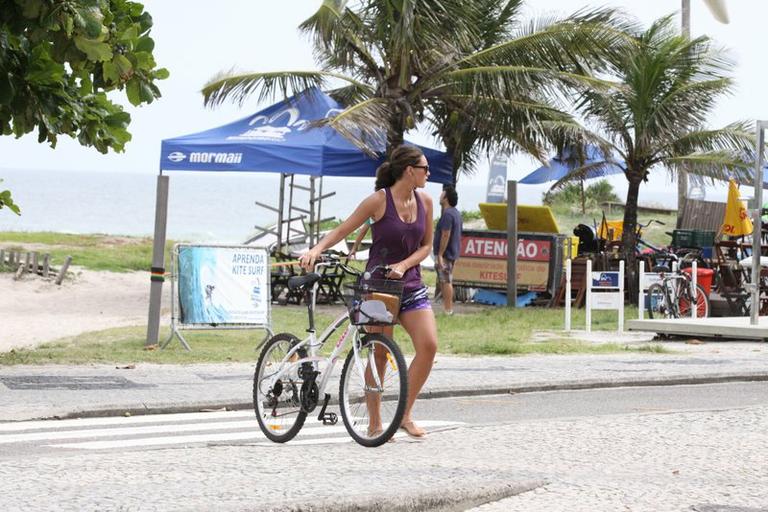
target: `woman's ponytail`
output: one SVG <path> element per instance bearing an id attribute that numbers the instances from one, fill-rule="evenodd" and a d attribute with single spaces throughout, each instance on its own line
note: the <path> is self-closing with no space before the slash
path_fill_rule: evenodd
<path id="1" fill-rule="evenodd" d="M 389 161 L 386 161 L 378 167 L 376 171 L 375 190 L 377 191 L 383 188 L 391 187 L 395 182 L 395 180 L 391 172 L 391 165 Z"/>
<path id="2" fill-rule="evenodd" d="M 410 165 L 417 165 L 424 153 L 417 147 L 408 145 L 401 145 L 394 149 L 387 160 L 378 167 L 376 173 L 375 190 L 390 187 L 396 183 L 402 176 L 406 168 Z"/>

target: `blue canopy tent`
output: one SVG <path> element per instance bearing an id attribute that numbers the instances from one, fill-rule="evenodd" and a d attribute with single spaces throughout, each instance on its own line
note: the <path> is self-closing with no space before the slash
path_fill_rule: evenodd
<path id="1" fill-rule="evenodd" d="M 311 127 L 312 122 L 332 116 L 343 110 L 343 106 L 317 88 L 312 88 L 238 121 L 205 131 L 162 141 L 160 168 L 166 171 L 226 171 L 283 173 L 315 176 L 374 177 L 376 168 L 383 162 L 385 149 L 383 137 L 378 151 L 379 158 L 371 158 L 329 126 Z M 450 155 L 433 149 L 420 146 L 430 164 L 430 181 L 446 184 L 452 182 L 452 165 Z"/>
<path id="2" fill-rule="evenodd" d="M 147 344 L 157 344 L 159 332 L 160 307 L 165 268 L 165 247 L 169 178 L 163 171 L 252 172 L 281 173 L 281 198 L 285 175 L 298 174 L 313 177 L 333 176 L 344 177 L 374 177 L 376 169 L 385 158 L 384 138 L 382 136 L 377 158 L 372 158 L 351 143 L 330 126 L 313 126 L 313 122 L 338 114 L 344 107 L 317 88 L 311 88 L 288 99 L 235 122 L 201 132 L 162 141 L 157 192 Z M 430 181 L 441 183 L 452 183 L 452 159 L 445 153 L 418 145 L 430 163 Z M 282 227 L 282 199 L 278 213 L 278 226 Z M 311 205 L 323 198 L 321 191 L 320 198 L 311 198 Z"/>

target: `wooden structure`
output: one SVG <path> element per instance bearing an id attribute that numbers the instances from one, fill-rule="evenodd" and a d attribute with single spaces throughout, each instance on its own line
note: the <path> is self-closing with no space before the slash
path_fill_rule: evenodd
<path id="1" fill-rule="evenodd" d="M 322 201 L 335 195 L 335 192 L 323 193 L 323 176 L 308 176 L 308 183 L 299 183 L 295 174 L 280 173 L 280 186 L 277 206 L 254 201 L 257 206 L 277 214 L 277 221 L 272 227 L 255 225 L 256 232 L 243 243 L 247 245 L 258 243 L 264 245 L 262 241 L 268 235 L 275 236 L 274 253 L 290 253 L 290 245 L 301 244 L 307 244 L 311 247 L 320 239 L 320 227 L 322 223 L 333 219 L 334 217 L 322 218 Z M 308 193 L 309 197 L 306 202 L 298 202 L 297 195 L 299 191 Z"/>
<path id="2" fill-rule="evenodd" d="M 61 285 L 72 260 L 72 256 L 67 256 L 64 262 L 58 271 L 50 265 L 51 259 L 48 253 L 43 254 L 41 259 L 39 252 L 26 252 L 0 249 L 0 267 L 9 267 L 14 273 L 14 279 L 19 280 L 26 274 L 38 275 L 46 279 L 51 278 L 55 276 L 55 284 Z"/>
<path id="3" fill-rule="evenodd" d="M 726 203 L 699 200 L 687 199 L 681 216 L 681 225 L 680 229 L 692 229 L 719 232 L 721 228 L 722 221 L 725 215 Z"/>

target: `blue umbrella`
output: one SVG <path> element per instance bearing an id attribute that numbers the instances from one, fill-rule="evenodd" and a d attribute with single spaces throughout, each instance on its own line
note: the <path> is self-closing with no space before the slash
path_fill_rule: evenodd
<path id="1" fill-rule="evenodd" d="M 625 173 L 625 169 L 620 165 L 610 159 L 606 159 L 600 149 L 595 146 L 587 146 L 586 157 L 582 165 L 569 148 L 567 148 L 561 153 L 551 159 L 549 165 L 542 166 L 532 172 L 518 182 L 522 184 L 540 184 L 552 181 L 558 181 L 566 177 L 569 173 L 583 165 L 596 164 L 603 161 L 607 161 L 607 164 L 590 170 L 586 173 L 583 179 L 588 179 L 604 177 L 609 175 Z"/>
<path id="2" fill-rule="evenodd" d="M 585 212 L 584 179 L 599 178 L 615 174 L 623 174 L 625 169 L 610 158 L 606 158 L 601 150 L 595 146 L 589 144 L 586 148 L 586 154 L 583 161 L 575 154 L 571 148 L 567 147 L 555 157 L 551 159 L 549 165 L 542 166 L 532 172 L 518 182 L 522 184 L 540 184 L 552 181 L 558 181 L 566 177 L 574 170 L 583 166 L 605 163 L 587 171 L 579 180 L 581 185 L 582 212 Z"/>

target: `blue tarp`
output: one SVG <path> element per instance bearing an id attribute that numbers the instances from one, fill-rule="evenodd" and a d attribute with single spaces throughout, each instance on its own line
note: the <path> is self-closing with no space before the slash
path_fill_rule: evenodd
<path id="1" fill-rule="evenodd" d="M 570 154 L 567 147 L 563 154 L 552 158 L 548 166 L 542 166 L 529 174 L 518 182 L 522 184 L 541 184 L 546 182 L 559 180 L 566 176 L 575 169 L 581 166 Z M 589 179 L 607 176 L 614 174 L 620 174 L 624 172 L 624 168 L 617 163 L 607 159 L 607 164 L 598 168 L 588 171 L 584 179 Z M 606 160 L 601 151 L 596 146 L 588 146 L 585 165 L 601 162 Z"/>
<path id="2" fill-rule="evenodd" d="M 338 113 L 344 108 L 323 92 L 315 88 L 311 88 L 286 100 L 238 121 L 205 131 L 162 141 L 160 170 L 268 172 L 322 176 L 372 177 L 383 159 L 384 147 L 383 142 L 379 151 L 382 156 L 377 159 L 372 159 L 329 126 L 311 127 L 312 122 Z M 445 153 L 420 146 L 430 164 L 430 181 L 441 183 L 452 183 L 451 158 Z"/>

